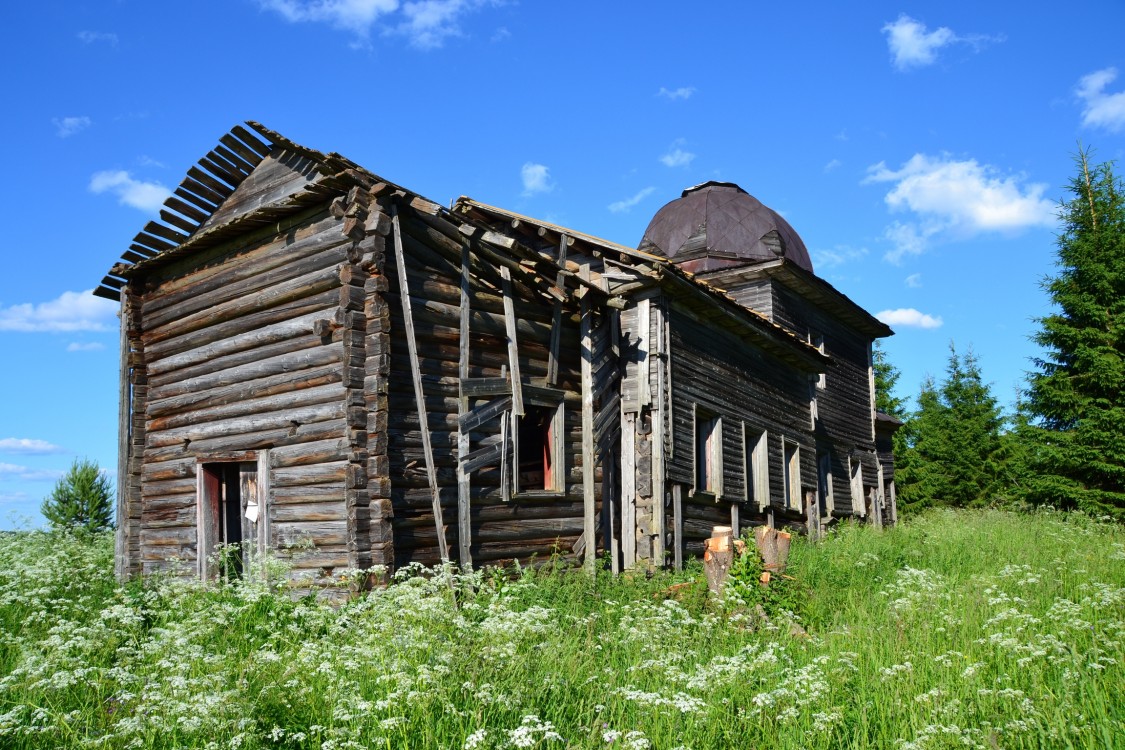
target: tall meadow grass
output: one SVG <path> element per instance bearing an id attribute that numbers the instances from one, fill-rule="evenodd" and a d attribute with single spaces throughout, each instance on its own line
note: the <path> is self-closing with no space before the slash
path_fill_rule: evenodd
<path id="1" fill-rule="evenodd" d="M 733 591 L 721 602 L 709 596 L 699 571 L 590 577 L 549 565 L 523 571 L 400 570 L 395 583 L 336 608 L 253 581 L 206 587 L 167 577 L 118 588 L 112 579 L 112 539 L 30 532 L 0 536 L 0 747 L 215 748 L 669 748 L 1125 748 L 1125 529 L 1080 515 L 949 511 L 930 513 L 886 531 L 844 524 L 819 545 L 794 544 L 790 567 L 795 595 L 763 619 Z"/>

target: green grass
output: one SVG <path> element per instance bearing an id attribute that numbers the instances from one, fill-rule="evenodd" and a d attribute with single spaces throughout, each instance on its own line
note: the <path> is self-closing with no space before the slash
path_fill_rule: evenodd
<path id="1" fill-rule="evenodd" d="M 554 748 L 1125 748 L 1125 529 L 1072 514 L 946 511 L 926 514 L 885 532 L 845 524 L 820 545 L 794 544 L 788 588 L 764 600 L 771 617 L 764 623 L 733 593 L 720 603 L 708 596 L 698 569 L 679 574 L 587 577 L 548 566 L 519 574 L 416 574 L 337 609 L 254 584 L 205 588 L 167 578 L 121 589 L 112 582 L 112 540 L 31 533 L 0 535 L 0 747 Z M 785 608 L 791 608 L 809 635 L 791 634 Z M 761 598 L 753 584 L 740 591 L 751 603 Z"/>

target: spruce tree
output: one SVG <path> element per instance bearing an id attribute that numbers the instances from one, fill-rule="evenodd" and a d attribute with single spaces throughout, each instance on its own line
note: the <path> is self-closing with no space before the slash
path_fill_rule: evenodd
<path id="1" fill-rule="evenodd" d="M 962 358 L 951 344 L 945 379 L 938 385 L 931 376 L 923 382 L 918 399 L 918 408 L 903 428 L 904 449 L 896 464 L 896 483 L 901 504 L 908 510 L 931 506 L 978 507 L 991 503 L 999 487 L 1001 446 L 1000 432 L 1004 421 L 1001 412 L 988 384 L 984 382 L 977 358 L 971 350 Z"/>
<path id="2" fill-rule="evenodd" d="M 1035 474 L 1030 479 L 1027 496 L 1031 501 L 1125 520 L 1125 189 L 1109 163 L 1091 167 L 1087 150 L 1076 156 L 1076 174 L 1068 187 L 1071 198 L 1060 205 L 1062 229 L 1057 241 L 1057 273 L 1042 283 L 1058 311 L 1038 320 L 1041 329 L 1033 338 L 1046 351 L 1029 377 L 1026 407 L 1036 421 L 1037 444 L 1031 454 Z"/>
<path id="3" fill-rule="evenodd" d="M 896 395 L 895 390 L 896 385 L 901 376 L 901 372 L 888 360 L 887 353 L 876 340 L 872 352 L 873 369 L 875 384 L 875 394 L 876 410 L 903 421 L 906 417 L 905 399 Z"/>
<path id="4" fill-rule="evenodd" d="M 67 473 L 57 482 L 51 493 L 42 503 L 41 511 L 54 529 L 69 529 L 78 528 L 93 532 L 101 531 L 112 527 L 114 511 L 111 486 L 108 479 L 100 470 L 96 463 L 85 459 L 75 459 Z"/>

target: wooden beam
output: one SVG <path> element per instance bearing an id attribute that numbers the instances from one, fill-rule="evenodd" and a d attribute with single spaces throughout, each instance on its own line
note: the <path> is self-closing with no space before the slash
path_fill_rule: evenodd
<path id="1" fill-rule="evenodd" d="M 501 266 L 500 271 L 501 275 L 505 323 L 508 342 L 508 352 L 514 413 L 520 417 L 525 414 L 519 365 L 519 358 L 513 295 L 510 272 L 507 266 Z"/>
<path id="2" fill-rule="evenodd" d="M 586 541 L 583 567 L 586 572 L 593 576 L 595 570 L 596 543 L 594 543 L 596 502 L 595 493 L 595 465 L 593 391 L 593 346 L 592 333 L 593 311 L 588 299 L 584 297 L 580 303 L 582 418 L 582 457 L 583 503 L 584 514 L 583 521 L 584 537 Z M 565 242 L 561 244 L 560 254 L 565 253 Z M 552 342 L 553 346 L 557 339 L 553 336 Z M 560 326 L 556 322 L 556 332 Z"/>
<path id="3" fill-rule="evenodd" d="M 553 306 L 552 319 L 552 327 L 548 361 L 547 376 L 547 383 L 552 386 L 557 383 L 559 350 L 560 346 L 562 323 L 562 301 L 556 299 Z M 559 271 L 556 277 L 556 286 L 565 292 L 566 266 L 566 257 L 569 237 L 564 233 L 560 238 L 557 262 L 559 267 Z"/>
<path id="4" fill-rule="evenodd" d="M 430 486 L 439 553 L 443 562 L 449 559 L 440 499 L 440 493 L 434 461 L 415 333 L 413 322 L 406 267 L 402 243 L 402 237 L 397 202 L 392 202 L 391 209 L 395 256 L 399 279 L 400 294 L 418 416 L 428 480 Z"/>
<path id="5" fill-rule="evenodd" d="M 637 557 L 636 546 L 636 496 L 636 413 L 625 413 L 622 419 L 622 429 L 620 445 L 621 461 L 621 539 L 622 567 L 627 570 L 635 567 Z"/>
<path id="6" fill-rule="evenodd" d="M 675 570 L 683 570 L 684 533 L 683 528 L 683 484 L 675 483 L 672 488 L 673 504 L 673 530 L 674 564 Z"/>
<path id="7" fill-rule="evenodd" d="M 472 569 L 471 548 L 471 493 L 470 476 L 461 463 L 470 450 L 470 428 L 466 427 L 463 421 L 468 411 L 466 398 L 462 396 L 459 400 L 459 415 L 457 441 L 458 451 L 457 477 L 458 487 L 458 537 L 460 566 L 465 569 Z M 471 306 L 470 291 L 470 244 L 465 240 L 462 244 L 461 265 L 459 348 L 459 378 L 463 380 L 469 377 L 470 333 Z"/>
<path id="8" fill-rule="evenodd" d="M 130 436 L 131 414 L 129 369 L 128 314 L 128 294 L 122 294 L 119 315 L 120 330 L 119 337 L 119 401 L 118 424 L 118 462 L 115 549 L 115 576 L 120 583 L 127 581 L 130 573 L 130 562 L 128 558 L 129 544 L 128 535 L 131 529 L 128 510 L 128 471 L 131 441 Z"/>

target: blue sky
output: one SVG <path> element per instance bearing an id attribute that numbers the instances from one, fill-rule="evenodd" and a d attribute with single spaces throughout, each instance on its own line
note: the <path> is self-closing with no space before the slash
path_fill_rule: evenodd
<path id="1" fill-rule="evenodd" d="M 0 528 L 39 523 L 38 504 L 75 456 L 116 467 L 117 341 L 115 307 L 88 294 L 191 165 L 237 122 L 254 118 L 302 144 L 343 155 L 443 204 L 462 194 L 634 246 L 655 211 L 690 185 L 712 179 L 733 181 L 784 215 L 805 240 L 819 274 L 897 330 L 884 346 L 903 374 L 899 392 L 912 397 L 925 374 L 942 375 L 950 344 L 975 350 L 999 400 L 1010 404 L 1037 349 L 1027 338 L 1050 307 L 1038 284 L 1054 263 L 1055 207 L 1074 168 L 1071 159 L 1079 140 L 1104 160 L 1125 156 L 1125 5 L 1119 2 L 934 3 L 566 2 L 463 0 L 197 0 L 191 3 L 45 1 L 3 4 L 0 14 L 6 177 L 1 185 L 4 231 L 0 233 L 0 344 L 10 355 L 0 373 Z"/>

